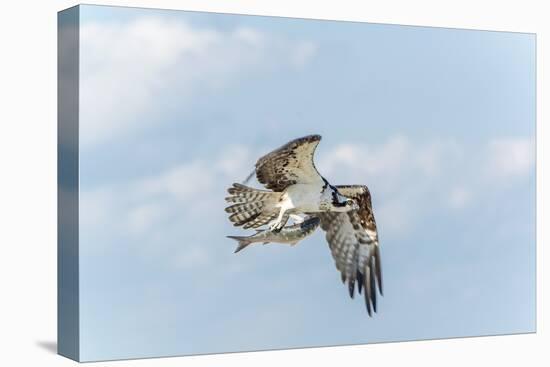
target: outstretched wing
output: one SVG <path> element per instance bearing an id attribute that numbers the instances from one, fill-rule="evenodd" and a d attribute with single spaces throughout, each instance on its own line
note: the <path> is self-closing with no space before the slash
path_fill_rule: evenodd
<path id="1" fill-rule="evenodd" d="M 281 192 L 289 186 L 298 183 L 311 184 L 318 183 L 324 185 L 323 179 L 316 169 L 313 161 L 313 157 L 315 150 L 321 139 L 321 135 L 311 135 L 293 140 L 277 149 L 260 158 L 257 162 L 255 166 L 256 175 L 259 182 L 267 188 L 277 192 Z"/>
<path id="2" fill-rule="evenodd" d="M 368 315 L 372 316 L 372 310 L 377 311 L 377 287 L 380 294 L 383 295 L 382 284 L 382 273 L 377 230 L 372 208 L 370 193 L 367 186 L 355 185 L 351 186 L 336 186 L 340 193 L 345 196 L 356 200 L 360 209 L 342 213 L 330 212 L 320 214 L 321 222 L 321 227 L 326 233 L 326 237 L 337 268 L 341 273 L 342 281 L 348 284 L 350 296 L 354 297 L 356 282 L 359 294 L 364 287 L 364 294 Z"/>

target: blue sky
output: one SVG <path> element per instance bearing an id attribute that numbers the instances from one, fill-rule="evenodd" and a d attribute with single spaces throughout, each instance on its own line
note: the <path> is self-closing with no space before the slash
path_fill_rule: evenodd
<path id="1" fill-rule="evenodd" d="M 93 6 L 82 6 L 80 50 L 80 244 L 81 356 L 85 360 L 193 354 L 529 332 L 535 330 L 535 35 L 525 34 L 322 21 Z M 293 138 L 312 133 L 323 135 L 315 160 L 320 171 L 332 184 L 367 184 L 371 191 L 380 235 L 385 292 L 375 317 L 368 319 L 362 299 L 349 300 L 321 231 L 292 248 L 280 245 L 253 246 L 233 255 L 235 243 L 224 236 L 245 233 L 231 226 L 223 210 L 226 187 L 245 178 L 258 157 Z"/>

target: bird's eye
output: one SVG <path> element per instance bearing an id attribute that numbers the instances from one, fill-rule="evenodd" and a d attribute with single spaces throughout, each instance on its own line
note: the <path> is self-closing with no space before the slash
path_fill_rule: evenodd
<path id="1" fill-rule="evenodd" d="M 348 199 L 346 202 L 346 203 L 348 206 L 352 206 L 354 202 L 352 201 L 354 200 Z"/>

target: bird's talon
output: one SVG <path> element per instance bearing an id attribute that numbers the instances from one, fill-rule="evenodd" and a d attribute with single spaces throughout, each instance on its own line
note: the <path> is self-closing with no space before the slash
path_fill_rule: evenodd
<path id="1" fill-rule="evenodd" d="M 283 227 L 282 223 L 278 222 L 278 223 L 273 224 L 270 228 L 271 231 L 277 233 L 281 231 Z"/>

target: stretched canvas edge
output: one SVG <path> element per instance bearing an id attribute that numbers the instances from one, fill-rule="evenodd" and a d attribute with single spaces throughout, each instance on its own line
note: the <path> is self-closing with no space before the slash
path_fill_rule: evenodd
<path id="1" fill-rule="evenodd" d="M 79 97 L 79 29 L 80 7 L 76 6 L 59 12 L 57 19 L 57 69 L 58 73 L 57 78 L 58 135 L 57 150 L 57 202 L 58 208 L 57 221 L 57 288 L 57 353 L 79 362 L 80 355 L 79 310 L 79 238 L 78 234 L 79 194 L 78 188 L 79 178 L 78 139 Z"/>

